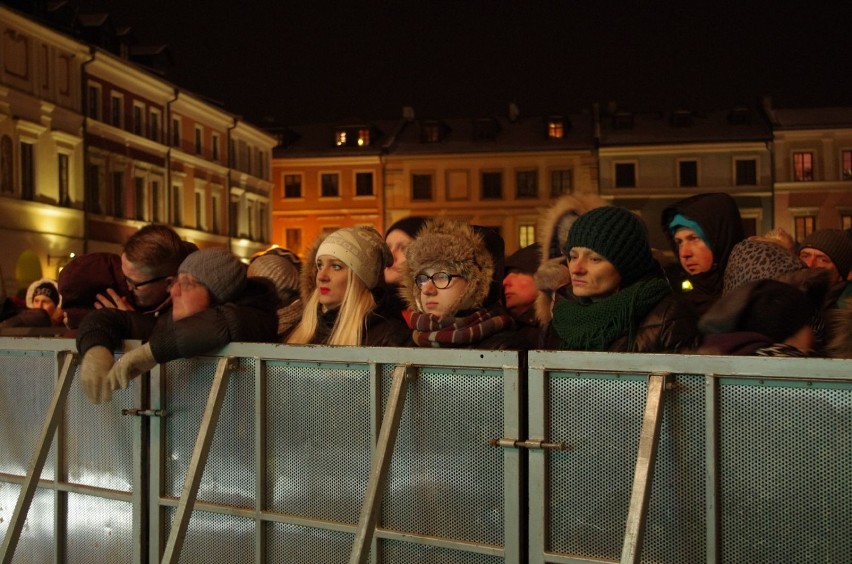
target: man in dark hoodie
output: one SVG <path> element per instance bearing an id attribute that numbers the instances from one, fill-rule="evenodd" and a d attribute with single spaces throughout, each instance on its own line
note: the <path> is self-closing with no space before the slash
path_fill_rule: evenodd
<path id="1" fill-rule="evenodd" d="M 730 195 L 723 193 L 703 193 L 684 199 L 664 209 L 661 218 L 662 227 L 680 264 L 680 273 L 669 278 L 675 292 L 685 292 L 685 297 L 692 302 L 699 314 L 703 314 L 722 293 L 724 274 L 729 256 L 734 246 L 745 238 L 741 217 L 736 203 Z"/>

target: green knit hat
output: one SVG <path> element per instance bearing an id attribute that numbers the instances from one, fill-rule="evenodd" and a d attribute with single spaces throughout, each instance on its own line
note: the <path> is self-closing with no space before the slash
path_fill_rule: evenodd
<path id="1" fill-rule="evenodd" d="M 571 228 L 564 251 L 566 256 L 572 247 L 586 247 L 603 256 L 615 266 L 622 278 L 622 287 L 629 286 L 655 269 L 656 265 L 651 252 L 646 225 L 640 218 L 625 208 L 617 206 L 606 206 L 591 210 L 579 217 Z"/>

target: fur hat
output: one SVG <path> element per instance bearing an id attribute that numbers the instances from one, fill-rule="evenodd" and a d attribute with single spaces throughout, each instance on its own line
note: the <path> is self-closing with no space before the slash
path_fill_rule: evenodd
<path id="1" fill-rule="evenodd" d="M 316 256 L 329 255 L 334 257 L 346 264 L 365 285 L 369 289 L 374 289 L 383 278 L 384 269 L 393 264 L 393 258 L 387 245 L 379 233 L 373 227 L 359 226 L 339 229 L 326 237 L 317 249 Z"/>
<path id="2" fill-rule="evenodd" d="M 392 224 L 385 232 L 385 239 L 393 230 L 398 230 L 402 231 L 412 238 L 415 238 L 418 233 L 429 219 L 427 217 L 417 216 L 410 216 L 401 219 Z"/>
<path id="3" fill-rule="evenodd" d="M 178 272 L 192 275 L 208 289 L 214 301 L 219 304 L 229 302 L 243 290 L 247 282 L 246 266 L 234 255 L 228 249 L 218 248 L 210 248 L 197 251 L 189 255 L 180 265 Z"/>
<path id="4" fill-rule="evenodd" d="M 289 250 L 278 247 L 274 247 L 251 259 L 247 271 L 248 277 L 260 277 L 269 279 L 275 287 L 281 306 L 285 306 L 292 302 L 299 294 L 299 279 L 301 267 L 301 260 Z"/>
<path id="5" fill-rule="evenodd" d="M 51 299 L 57 307 L 61 307 L 62 303 L 62 299 L 58 287 L 58 283 L 52 279 L 42 278 L 31 283 L 28 288 L 25 298 L 25 303 L 27 308 L 34 308 L 33 299 L 37 296 L 44 295 Z"/>
<path id="6" fill-rule="evenodd" d="M 845 280 L 852 265 L 852 242 L 844 230 L 838 229 L 824 229 L 815 231 L 805 238 L 799 249 L 812 248 L 819 250 L 829 256 L 836 267 L 841 277 Z"/>
<path id="7" fill-rule="evenodd" d="M 414 277 L 429 268 L 463 276 L 467 283 L 466 291 L 460 300 L 456 310 L 482 307 L 488 295 L 494 273 L 494 258 L 484 242 L 482 233 L 464 222 L 447 218 L 435 218 L 427 223 L 406 251 L 406 261 L 402 267 L 402 282 L 401 295 L 412 309 L 420 311 L 419 300 L 421 289 L 414 283 Z"/>
<path id="8" fill-rule="evenodd" d="M 803 262 L 780 244 L 768 239 L 746 239 L 736 244 L 730 254 L 724 275 L 723 290 L 722 295 L 726 295 L 742 284 L 759 279 L 777 279 L 781 274 L 807 268 Z"/>
<path id="9" fill-rule="evenodd" d="M 573 247 L 586 247 L 601 255 L 615 266 L 621 276 L 622 287 L 629 286 L 657 268 L 657 264 L 654 259 L 650 247 L 647 229 L 642 219 L 625 208 L 618 206 L 609 206 L 594 209 L 579 217 L 570 230 L 565 250 L 566 256 Z"/>

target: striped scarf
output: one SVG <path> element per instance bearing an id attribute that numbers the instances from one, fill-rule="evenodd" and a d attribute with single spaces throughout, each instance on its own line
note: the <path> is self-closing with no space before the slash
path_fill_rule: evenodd
<path id="1" fill-rule="evenodd" d="M 440 317 L 433 314 L 404 310 L 403 315 L 408 325 L 413 331 L 412 337 L 417 346 L 442 347 L 461 347 L 477 343 L 487 337 L 513 325 L 513 320 L 502 308 L 497 307 L 490 310 L 483 308 L 463 317 Z"/>

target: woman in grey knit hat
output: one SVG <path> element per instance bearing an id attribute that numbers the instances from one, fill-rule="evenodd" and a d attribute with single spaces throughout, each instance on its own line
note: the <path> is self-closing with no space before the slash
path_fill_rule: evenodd
<path id="1" fill-rule="evenodd" d="M 570 229 L 565 247 L 573 294 L 576 300 L 562 300 L 555 305 L 547 341 L 548 347 L 572 350 L 635 352 L 674 352 L 695 347 L 697 316 L 689 303 L 675 297 L 651 251 L 646 226 L 640 218 L 624 207 L 608 206 L 594 209 L 579 217 Z"/>
<path id="2" fill-rule="evenodd" d="M 377 311 L 377 296 L 384 283 L 384 269 L 392 263 L 390 251 L 379 233 L 371 227 L 352 227 L 337 230 L 326 237 L 317 238 L 308 254 L 301 276 L 301 295 L 305 305 L 303 317 L 285 342 L 293 344 L 308 344 L 394 346 L 406 344 L 404 326 L 401 321 L 386 318 Z"/>

